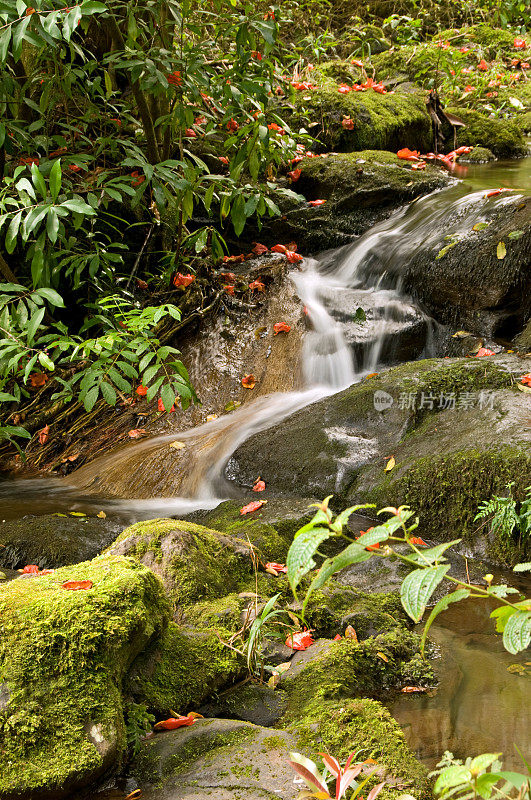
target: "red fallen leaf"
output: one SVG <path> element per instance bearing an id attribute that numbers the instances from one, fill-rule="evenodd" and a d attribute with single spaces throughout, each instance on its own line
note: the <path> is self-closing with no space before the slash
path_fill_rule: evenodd
<path id="1" fill-rule="evenodd" d="M 485 94 L 485 96 L 488 98 L 493 98 L 498 96 L 498 92 L 496 91 L 490 91 Z"/>
<path id="2" fill-rule="evenodd" d="M 265 287 L 264 283 L 257 279 L 249 283 L 249 288 L 251 291 L 255 291 L 263 292 L 265 291 Z"/>
<path id="3" fill-rule="evenodd" d="M 426 542 L 420 537 L 410 537 L 410 542 L 415 545 L 422 546 L 428 546 Z"/>
<path id="4" fill-rule="evenodd" d="M 173 285 L 176 287 L 181 287 L 186 288 L 195 280 L 195 276 L 190 274 L 184 275 L 178 272 L 173 279 Z"/>
<path id="5" fill-rule="evenodd" d="M 276 244 L 271 248 L 271 252 L 285 254 L 287 251 L 287 247 L 284 245 L 280 244 Z"/>
<path id="6" fill-rule="evenodd" d="M 229 122 L 227 124 L 227 130 L 231 132 L 236 132 L 239 128 L 240 127 L 238 123 L 232 118 L 231 118 Z"/>
<path id="7" fill-rule="evenodd" d="M 39 442 L 42 446 L 43 445 L 48 441 L 49 435 L 49 426 L 50 425 L 46 424 L 43 429 L 40 430 L 38 436 Z"/>
<path id="8" fill-rule="evenodd" d="M 158 403 L 158 411 L 163 412 L 165 412 L 166 408 L 165 410 L 164 404 L 161 398 L 159 398 Z M 172 413 L 175 412 L 175 405 L 172 405 L 168 413 Z"/>
<path id="9" fill-rule="evenodd" d="M 37 565 L 26 565 L 22 570 L 23 575 L 24 574 L 35 574 L 39 573 L 39 566 Z"/>
<path id="10" fill-rule="evenodd" d="M 528 374 L 523 375 L 520 380 L 522 384 L 529 386 L 531 386 L 531 373 L 526 373 Z"/>
<path id="11" fill-rule="evenodd" d="M 289 251 L 297 252 L 298 248 L 297 244 L 296 243 L 292 241 L 286 245 L 286 250 Z"/>
<path id="12" fill-rule="evenodd" d="M 41 372 L 37 373 L 31 373 L 29 377 L 30 382 L 32 387 L 36 388 L 44 386 L 48 380 L 48 376 Z"/>
<path id="13" fill-rule="evenodd" d="M 233 283 L 236 281 L 236 277 L 235 273 L 229 272 L 223 272 L 225 273 L 220 273 L 220 278 L 228 283 Z"/>
<path id="14" fill-rule="evenodd" d="M 382 82 L 380 82 L 373 85 L 372 88 L 374 91 L 380 94 L 386 94 L 387 90 L 385 86 L 384 86 Z"/>
<path id="15" fill-rule="evenodd" d="M 297 168 L 287 173 L 288 177 L 290 177 L 290 178 L 293 183 L 299 180 L 300 177 L 302 173 L 300 169 Z"/>
<path id="16" fill-rule="evenodd" d="M 469 93 L 474 92 L 476 88 L 469 84 L 464 87 L 464 92 Z"/>
<path id="17" fill-rule="evenodd" d="M 287 259 L 288 263 L 297 263 L 303 260 L 303 256 L 293 251 L 291 251 L 287 250 L 285 254 Z"/>
<path id="18" fill-rule="evenodd" d="M 348 85 L 343 83 L 338 86 L 338 92 L 343 94 L 348 93 L 351 91 L 351 87 Z"/>
<path id="19" fill-rule="evenodd" d="M 478 65 L 478 70 L 483 71 L 488 71 L 489 67 L 489 64 L 484 60 L 486 59 L 481 59 L 481 60 Z"/>
<path id="20" fill-rule="evenodd" d="M 136 394 L 141 397 L 147 396 L 148 389 L 149 388 L 142 385 L 141 385 L 136 388 Z"/>
<path id="21" fill-rule="evenodd" d="M 266 483 L 259 476 L 255 482 L 253 486 L 253 491 L 256 492 L 260 492 L 264 491 L 266 487 Z"/>
<path id="22" fill-rule="evenodd" d="M 419 155 L 420 157 L 419 151 L 412 151 L 408 148 L 403 148 L 396 153 L 399 159 L 411 161 L 415 161 L 419 160 Z"/>
<path id="23" fill-rule="evenodd" d="M 196 133 L 192 128 L 189 128 L 184 131 L 184 137 L 187 138 L 197 138 L 197 134 Z"/>
<path id="24" fill-rule="evenodd" d="M 283 128 L 282 128 L 276 123 L 272 123 L 268 124 L 268 129 L 271 131 L 278 132 L 280 136 L 281 135 L 284 135 L 285 132 Z"/>
<path id="25" fill-rule="evenodd" d="M 257 500 L 251 502 L 244 506 L 240 510 L 240 515 L 246 515 L 253 512 L 258 510 L 264 505 L 266 501 Z"/>
<path id="26" fill-rule="evenodd" d="M 253 389 L 256 384 L 256 379 L 254 375 L 250 374 L 244 376 L 241 381 L 242 386 L 247 389 Z"/>
<path id="27" fill-rule="evenodd" d="M 326 203 L 327 201 L 322 199 L 318 199 L 316 200 L 308 201 L 308 205 L 312 206 L 313 207 L 317 207 L 322 205 Z"/>
<path id="28" fill-rule="evenodd" d="M 128 432 L 128 436 L 133 439 L 137 439 L 142 437 L 147 434 L 146 433 L 146 429 L 141 428 L 137 429 L 133 429 Z"/>
<path id="29" fill-rule="evenodd" d="M 403 693 L 414 693 L 425 692 L 428 690 L 427 689 L 423 687 L 411 686 L 405 686 L 407 687 L 403 687 L 400 691 Z"/>
<path id="30" fill-rule="evenodd" d="M 154 726 L 154 730 L 174 730 L 185 726 L 189 726 L 195 723 L 195 717 L 191 715 L 183 716 L 175 718 L 170 718 L 166 720 L 158 722 Z"/>
<path id="31" fill-rule="evenodd" d="M 471 146 L 462 146 L 455 150 L 456 155 L 460 156 L 461 155 L 470 153 L 473 149 L 473 147 Z"/>
<path id="32" fill-rule="evenodd" d="M 488 198 L 500 195 L 502 193 L 507 192 L 514 191 L 514 189 L 506 187 L 499 187 L 499 188 L 492 190 L 491 190 L 484 195 L 484 198 Z"/>
<path id="33" fill-rule="evenodd" d="M 343 637 L 339 634 L 338 633 L 335 637 L 334 635 L 333 641 L 341 641 Z"/>
<path id="34" fill-rule="evenodd" d="M 271 569 L 278 573 L 287 573 L 287 566 L 283 564 L 275 562 L 266 562 L 264 566 L 265 566 L 266 570 Z"/>
<path id="35" fill-rule="evenodd" d="M 218 160 L 222 163 L 227 165 L 229 164 L 229 160 L 228 157 L 224 156 L 222 156 L 218 157 Z"/>
<path id="36" fill-rule="evenodd" d="M 355 126 L 354 122 L 350 116 L 344 116 L 342 122 L 342 127 L 346 130 L 353 130 Z"/>
<path id="37" fill-rule="evenodd" d="M 67 581 L 61 584 L 61 588 L 69 590 L 87 590 L 93 587 L 93 582 L 89 580 L 73 580 L 71 581 Z"/>
<path id="38" fill-rule="evenodd" d="M 350 62 L 354 65 L 360 68 L 364 68 L 364 66 L 363 62 L 359 60 L 354 59 Z"/>
<path id="39" fill-rule="evenodd" d="M 523 39 L 519 38 L 515 38 L 513 43 L 514 49 L 518 50 L 522 50 L 526 49 L 527 45 L 526 41 Z"/>
<path id="40" fill-rule="evenodd" d="M 415 170 L 422 170 L 426 169 L 427 164 L 423 160 L 412 164 L 412 169 Z"/>
<path id="41" fill-rule="evenodd" d="M 278 322 L 273 325 L 274 336 L 275 335 L 277 335 L 282 332 L 288 333 L 291 329 L 291 326 L 284 322 Z"/>
<path id="42" fill-rule="evenodd" d="M 44 569 L 39 572 L 39 575 L 43 576 L 46 575 L 52 574 L 56 571 L 53 569 Z"/>
<path id="43" fill-rule="evenodd" d="M 488 356 L 495 355 L 495 352 L 488 348 L 481 347 L 476 354 L 475 357 L 483 357 Z"/>
<path id="44" fill-rule="evenodd" d="M 262 61 L 262 54 L 258 51 L 253 51 L 252 50 L 251 55 L 255 60 Z"/>
<path id="45" fill-rule="evenodd" d="M 149 287 L 147 282 L 141 279 L 137 278 L 136 283 L 137 287 L 143 290 L 148 290 Z"/>
<path id="46" fill-rule="evenodd" d="M 302 651 L 308 649 L 314 642 L 310 631 L 305 630 L 296 633 L 290 634 L 285 641 L 286 646 L 294 650 Z"/>
<path id="47" fill-rule="evenodd" d="M 269 248 L 264 245 L 260 243 L 255 243 L 253 249 L 252 247 L 252 252 L 257 255 L 262 255 L 268 252 Z M 290 174 L 292 173 L 287 173 Z"/>
<path id="48" fill-rule="evenodd" d="M 244 254 L 240 254 L 238 255 L 224 256 L 222 260 L 224 264 L 225 263 L 240 263 L 244 261 L 245 260 L 245 256 Z"/>
<path id="49" fill-rule="evenodd" d="M 131 187 L 137 187 L 143 183 L 146 180 L 145 175 L 142 175 L 136 170 L 131 173 L 131 178 L 134 178 L 131 182 Z M 74 171 L 78 171 L 82 168 L 76 165 L 70 165 L 70 169 Z"/>
<path id="50" fill-rule="evenodd" d="M 234 286 L 232 285 L 223 285 L 222 288 L 226 294 L 233 296 L 234 296 Z"/>

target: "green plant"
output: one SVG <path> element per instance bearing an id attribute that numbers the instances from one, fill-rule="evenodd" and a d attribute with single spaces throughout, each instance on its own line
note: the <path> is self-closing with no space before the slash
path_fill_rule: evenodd
<path id="1" fill-rule="evenodd" d="M 506 497 L 493 496 L 490 500 L 482 502 L 478 507 L 478 513 L 474 520 L 489 518 L 490 531 L 504 539 L 510 541 L 516 530 L 520 545 L 526 543 L 531 535 L 531 486 L 526 488 L 526 497 L 520 504 L 512 497 L 512 489 L 514 482 L 506 484 L 507 493 Z"/>
<path id="2" fill-rule="evenodd" d="M 126 707 L 126 737 L 129 753 L 132 758 L 139 753 L 143 740 L 148 732 L 150 732 L 155 721 L 155 716 L 149 713 L 146 703 L 136 703 L 130 700 Z"/>
<path id="3" fill-rule="evenodd" d="M 284 622 L 280 621 L 280 617 L 285 616 L 285 611 L 275 606 L 281 594 L 277 594 L 270 598 L 267 602 L 259 615 L 257 615 L 251 624 L 247 637 L 244 643 L 243 650 L 250 673 L 262 673 L 264 668 L 263 661 L 261 654 L 265 636 L 276 638 L 283 638 L 283 631 L 290 627 Z"/>
<path id="4" fill-rule="evenodd" d="M 352 763 L 357 754 L 351 753 L 343 769 L 334 757 L 324 753 L 320 753 L 326 769 L 322 775 L 315 762 L 299 753 L 293 752 L 290 755 L 290 764 L 307 785 L 308 791 L 301 792 L 298 796 L 298 800 L 304 800 L 304 798 L 320 798 L 326 800 L 333 797 L 337 800 L 346 797 L 346 793 L 349 788 L 353 787 L 349 800 L 357 798 L 376 770 L 370 770 L 358 783 L 356 779 L 365 767 L 363 763 Z M 375 800 L 385 784 L 385 780 L 372 788 L 367 795 L 367 800 Z M 334 777 L 336 782 L 334 795 L 330 794 L 327 778 L 328 773 Z"/>
<path id="5" fill-rule="evenodd" d="M 508 597 L 520 593 L 505 584 L 495 585 L 491 574 L 484 576 L 485 586 L 478 586 L 449 575 L 450 566 L 444 554 L 452 546 L 459 543 L 460 539 L 430 547 L 420 538 L 412 535 L 420 522 L 408 506 L 382 508 L 377 514 L 391 514 L 388 519 L 354 538 L 348 531 L 347 524 L 350 517 L 356 511 L 376 507 L 371 504 L 358 505 L 348 508 L 334 517 L 329 507 L 331 496 L 315 506 L 317 511 L 312 520 L 296 533 L 287 555 L 287 576 L 296 600 L 298 586 L 306 575 L 317 566 L 315 558 L 320 555 L 319 548 L 327 540 L 345 541 L 347 545 L 339 554 L 324 559 L 306 591 L 302 607 L 301 617 L 303 622 L 306 608 L 312 594 L 323 587 L 337 572 L 353 564 L 363 562 L 371 558 L 387 558 L 394 556 L 414 568 L 402 582 L 400 593 L 403 608 L 415 623 L 420 622 L 435 590 L 445 580 L 454 590 L 437 601 L 424 626 L 421 642 L 423 651 L 429 629 L 437 616 L 452 604 L 467 598 L 495 598 L 501 605 L 490 614 L 496 621 L 496 631 L 503 633 L 503 644 L 508 651 L 515 654 L 525 649 L 531 641 L 531 599 L 512 602 Z M 531 563 L 515 565 L 514 571 L 531 570 Z"/>
<path id="6" fill-rule="evenodd" d="M 473 758 L 469 757 L 464 761 L 454 758 L 453 754 L 446 751 L 434 771 L 430 773 L 430 777 L 436 777 L 434 793 L 443 800 L 453 797 L 459 800 L 475 800 L 479 797 L 484 799 L 515 797 L 519 800 L 529 800 L 531 788 L 530 779 L 531 773 L 528 766 L 528 775 L 502 770 L 502 764 L 498 759 L 501 754 L 483 754 Z M 495 786 L 503 782 L 502 786 Z"/>

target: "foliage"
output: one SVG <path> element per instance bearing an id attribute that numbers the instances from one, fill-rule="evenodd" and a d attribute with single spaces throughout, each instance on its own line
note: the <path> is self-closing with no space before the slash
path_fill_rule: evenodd
<path id="1" fill-rule="evenodd" d="M 131 701 L 127 704 L 126 711 L 126 739 L 129 752 L 133 758 L 139 753 L 142 742 L 148 732 L 150 732 L 155 721 L 155 716 L 148 712 L 147 704 L 143 703 L 136 703 Z"/>
<path id="2" fill-rule="evenodd" d="M 436 777 L 434 793 L 443 800 L 453 797 L 459 800 L 470 800 L 479 796 L 485 800 L 492 798 L 505 798 L 509 796 L 515 796 L 520 800 L 529 800 L 531 789 L 530 779 L 531 773 L 528 767 L 528 775 L 503 770 L 501 763 L 498 759 L 501 754 L 485 754 L 479 755 L 474 758 L 469 757 L 464 761 L 454 758 L 453 754 L 446 751 L 436 769 L 431 773 L 431 777 Z M 495 786 L 503 782 L 501 787 Z"/>
<path id="3" fill-rule="evenodd" d="M 444 554 L 453 545 L 459 543 L 459 539 L 430 547 L 421 539 L 412 535 L 420 523 L 408 506 L 382 508 L 377 514 L 391 514 L 388 519 L 355 538 L 348 534 L 347 521 L 354 512 L 375 506 L 369 504 L 353 506 L 334 517 L 329 508 L 331 496 L 315 506 L 318 510 L 310 522 L 298 530 L 290 547 L 287 558 L 287 576 L 296 599 L 298 586 L 306 575 L 315 568 L 320 546 L 327 540 L 346 541 L 346 546 L 337 555 L 323 559 L 306 592 L 302 607 L 302 621 L 311 595 L 322 587 L 339 571 L 355 563 L 360 563 L 372 558 L 387 558 L 394 556 L 414 568 L 402 582 L 400 594 L 403 607 L 414 622 L 419 623 L 437 587 L 445 580 L 454 590 L 443 596 L 434 606 L 425 624 L 421 643 L 423 648 L 430 628 L 437 616 L 451 604 L 467 598 L 495 598 L 501 605 L 490 614 L 496 621 L 496 630 L 503 634 L 503 645 L 510 653 L 515 654 L 525 649 L 531 640 L 531 600 L 512 601 L 506 598 L 520 593 L 505 584 L 493 585 L 493 575 L 484 576 L 486 587 L 477 586 L 449 575 L 450 564 Z M 531 569 L 529 563 L 515 566 L 515 572 Z"/>
<path id="4" fill-rule="evenodd" d="M 350 800 L 354 800 L 360 795 L 362 790 L 376 770 L 370 770 L 367 775 L 363 775 L 363 780 L 357 781 L 355 780 L 363 770 L 364 763 L 352 763 L 357 754 L 351 753 L 343 769 L 335 757 L 320 752 L 325 766 L 325 771 L 322 775 L 315 762 L 299 753 L 291 752 L 290 757 L 290 764 L 297 773 L 304 781 L 310 790 L 299 793 L 298 800 L 303 800 L 307 798 L 320 798 L 326 800 L 334 796 L 336 800 L 346 797 L 347 790 L 353 786 L 353 790 L 350 794 Z M 375 800 L 386 783 L 382 782 L 371 789 L 366 800 Z M 336 782 L 334 795 L 330 795 L 327 779 L 328 772 L 334 777 Z"/>
<path id="5" fill-rule="evenodd" d="M 493 496 L 490 500 L 481 502 L 475 520 L 489 518 L 489 526 L 491 531 L 505 539 L 510 541 L 516 531 L 518 535 L 520 544 L 525 544 L 531 536 L 531 487 L 526 488 L 526 497 L 520 505 L 512 496 L 513 481 L 505 486 L 509 495 L 505 497 Z"/>

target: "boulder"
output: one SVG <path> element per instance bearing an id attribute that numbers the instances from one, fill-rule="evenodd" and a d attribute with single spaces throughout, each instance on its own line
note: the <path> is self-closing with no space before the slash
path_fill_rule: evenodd
<path id="1" fill-rule="evenodd" d="M 144 744 L 133 769 L 141 789 L 143 800 L 204 800 L 207 796 L 221 800 L 263 800 L 274 797 L 292 800 L 297 790 L 296 776 L 289 764 L 289 752 L 297 749 L 295 739 L 287 733 L 258 726 L 242 721 L 219 719 L 204 719 L 177 731 L 161 733 Z"/>
<path id="2" fill-rule="evenodd" d="M 14 580 L 0 589 L 0 748 L 3 767 L 0 772 L 0 796 L 4 800 L 57 800 L 120 770 L 126 753 L 126 738 L 122 692 L 122 681 L 135 657 L 160 636 L 168 621 L 169 607 L 159 580 L 149 569 L 126 558 L 106 555 L 88 562 L 62 568 L 49 575 Z M 62 587 L 65 581 L 90 581 L 90 588 L 73 591 Z"/>
<path id="3" fill-rule="evenodd" d="M 41 568 L 54 568 L 89 560 L 97 555 L 115 539 L 121 528 L 119 524 L 112 520 L 82 515 L 48 514 L 41 516 L 28 515 L 20 519 L 0 523 L 0 567 L 17 569 L 29 564 L 36 564 Z"/>
<path id="4" fill-rule="evenodd" d="M 456 538 L 455 520 L 459 520 L 459 534 L 484 557 L 486 547 L 492 556 L 510 561 L 522 554 L 514 542 L 487 541 L 473 520 L 479 503 L 504 489 L 508 481 L 515 481 L 516 496 L 521 498 L 528 483 L 531 463 L 529 431 L 521 424 L 528 412 L 528 398 L 513 385 L 519 376 L 530 371 L 530 362 L 514 356 L 496 356 L 487 358 L 428 360 L 398 366 L 305 408 L 273 428 L 251 438 L 236 451 L 227 466 L 232 478 L 245 483 L 258 467 L 272 494 L 285 495 L 313 494 L 319 497 L 335 493 L 337 505 L 374 501 L 378 507 L 408 503 L 420 514 L 421 530 L 437 540 Z M 388 473 L 383 469 L 393 453 L 397 466 Z"/>

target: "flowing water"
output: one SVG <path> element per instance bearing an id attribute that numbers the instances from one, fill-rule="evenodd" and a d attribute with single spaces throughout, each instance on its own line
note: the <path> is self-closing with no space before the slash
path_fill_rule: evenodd
<path id="1" fill-rule="evenodd" d="M 502 185 L 518 189 L 530 187 L 531 159 L 469 168 L 467 179 L 413 203 L 371 229 L 350 246 L 329 252 L 316 259 L 306 259 L 302 270 L 291 275 L 301 301 L 305 304 L 311 326 L 302 343 L 306 390 L 262 397 L 225 416 L 191 430 L 172 433 L 122 447 L 77 471 L 69 480 L 22 480 L 0 483 L 0 519 L 18 518 L 26 513 L 47 513 L 70 509 L 86 511 L 102 510 L 126 522 L 162 515 L 181 515 L 196 509 L 213 507 L 235 492 L 224 472 L 232 452 L 253 434 L 278 423 L 303 406 L 336 392 L 391 363 L 440 354 L 449 334 L 403 293 L 399 268 L 421 245 L 441 243 L 448 232 L 468 231 L 476 223 L 486 220 L 489 209 L 508 203 L 505 197 L 485 201 L 484 191 Z M 463 617 L 449 614 L 433 633 L 441 648 L 441 664 L 450 658 L 453 666 L 441 675 L 441 691 L 433 697 L 404 696 L 392 709 L 407 730 L 413 747 L 428 761 L 448 747 L 458 749 L 461 742 L 471 753 L 483 749 L 512 749 L 513 739 L 522 740 L 525 702 L 520 686 L 526 679 L 506 671 L 507 659 L 496 640 L 470 609 Z M 367 320 L 361 324 L 355 310 L 363 308 Z M 177 439 L 185 445 L 179 451 L 168 446 Z M 470 631 L 462 629 L 462 620 L 470 622 Z"/>

